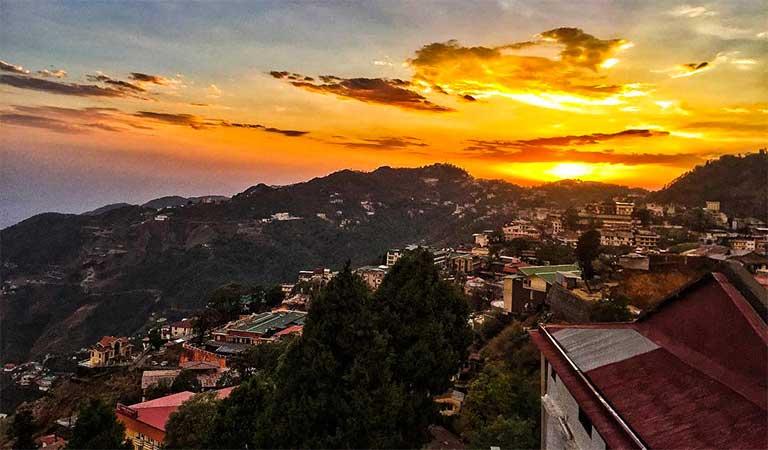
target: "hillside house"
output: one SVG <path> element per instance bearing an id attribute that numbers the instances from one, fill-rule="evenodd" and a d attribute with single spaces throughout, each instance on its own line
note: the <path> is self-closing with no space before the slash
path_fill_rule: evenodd
<path id="1" fill-rule="evenodd" d="M 580 278 L 580 268 L 574 264 L 568 265 L 532 266 L 518 267 L 518 274 L 504 277 L 503 282 L 503 290 L 504 310 L 508 312 L 520 313 L 534 308 L 542 304 L 551 286 L 559 280 L 566 283 L 574 277 Z"/>
<path id="2" fill-rule="evenodd" d="M 98 367 L 111 365 L 126 361 L 131 357 L 132 347 L 127 337 L 103 336 L 97 344 L 90 348 L 89 352 L 90 356 L 88 362 L 89 367 Z"/>

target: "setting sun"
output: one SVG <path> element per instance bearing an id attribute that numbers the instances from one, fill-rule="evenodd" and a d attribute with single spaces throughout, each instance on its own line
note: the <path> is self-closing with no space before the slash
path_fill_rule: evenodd
<path id="1" fill-rule="evenodd" d="M 561 179 L 574 178 L 586 176 L 593 172 L 593 168 L 586 164 L 576 163 L 560 163 L 553 167 L 549 172 L 551 174 Z"/>

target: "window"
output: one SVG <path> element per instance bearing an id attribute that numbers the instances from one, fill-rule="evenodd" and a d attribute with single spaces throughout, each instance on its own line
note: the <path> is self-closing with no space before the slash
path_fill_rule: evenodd
<path id="1" fill-rule="evenodd" d="M 579 407 L 578 416 L 579 421 L 582 425 L 587 434 L 591 437 L 592 435 L 592 423 L 590 419 L 587 415 L 582 409 L 583 408 Z"/>

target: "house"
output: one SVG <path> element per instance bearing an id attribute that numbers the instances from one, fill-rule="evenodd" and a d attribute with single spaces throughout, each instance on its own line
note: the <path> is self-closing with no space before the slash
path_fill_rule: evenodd
<path id="1" fill-rule="evenodd" d="M 115 411 L 117 418 L 125 427 L 125 440 L 130 442 L 134 450 L 160 450 L 163 446 L 167 422 L 172 414 L 185 402 L 195 395 L 193 392 L 186 391 L 148 401 L 130 405 L 117 404 Z M 234 388 L 230 387 L 216 391 L 218 399 L 227 398 Z"/>
<path id="2" fill-rule="evenodd" d="M 110 365 L 125 361 L 131 357 L 132 346 L 127 337 L 103 336 L 98 343 L 89 350 L 90 357 L 87 364 L 91 367 L 97 367 Z"/>
<path id="3" fill-rule="evenodd" d="M 493 234 L 493 230 L 487 230 L 480 233 L 473 234 L 474 244 L 479 247 L 485 247 L 489 246 L 491 238 Z"/>
<path id="4" fill-rule="evenodd" d="M 713 212 L 715 213 L 720 211 L 720 202 L 718 201 L 706 201 L 705 204 L 705 209 L 708 211 Z"/>
<path id="5" fill-rule="evenodd" d="M 630 216 L 634 213 L 634 203 L 630 202 L 622 202 L 616 201 L 614 203 L 615 211 L 615 215 Z"/>
<path id="6" fill-rule="evenodd" d="M 465 400 L 465 395 L 462 391 L 452 390 L 445 394 L 434 397 L 434 402 L 438 405 L 440 414 L 444 416 L 453 416 L 459 414 Z"/>
<path id="7" fill-rule="evenodd" d="M 364 280 L 371 290 L 377 290 L 381 284 L 387 272 L 388 266 L 364 266 L 355 270 L 355 273 L 359 275 Z"/>
<path id="8" fill-rule="evenodd" d="M 389 249 L 386 255 L 385 266 L 389 267 L 393 266 L 400 258 L 403 254 L 403 250 L 399 249 Z"/>
<path id="9" fill-rule="evenodd" d="M 179 321 L 164 325 L 161 329 L 161 338 L 165 340 L 177 339 L 194 335 L 194 326 L 192 320 L 186 318 Z"/>
<path id="10" fill-rule="evenodd" d="M 753 239 L 738 238 L 736 239 L 731 239 L 728 243 L 731 249 L 738 251 L 756 251 L 756 241 Z"/>
<path id="11" fill-rule="evenodd" d="M 508 312 L 521 313 L 542 304 L 552 284 L 556 283 L 558 273 L 570 275 L 580 276 L 580 271 L 578 265 L 573 264 L 569 265 L 535 266 L 518 267 L 518 275 L 505 276 L 503 280 L 503 290 L 504 310 Z"/>
<path id="12" fill-rule="evenodd" d="M 455 254 L 450 257 L 449 262 L 449 266 L 450 270 L 454 272 L 459 273 L 465 274 L 473 272 L 475 268 L 475 260 L 471 254 Z"/>
<path id="13" fill-rule="evenodd" d="M 63 438 L 54 433 L 54 434 L 47 435 L 41 436 L 35 439 L 35 443 L 40 447 L 37 447 L 41 449 L 54 450 L 60 450 L 66 448 L 67 441 Z"/>
<path id="14" fill-rule="evenodd" d="M 632 323 L 543 325 L 529 334 L 541 353 L 541 382 L 542 408 L 541 449 L 577 448 L 582 449 L 655 449 L 768 448 L 768 386 L 766 375 L 768 364 L 768 297 L 762 288 L 749 282 L 739 271 L 728 265 L 721 273 L 710 273 L 680 290 Z"/>

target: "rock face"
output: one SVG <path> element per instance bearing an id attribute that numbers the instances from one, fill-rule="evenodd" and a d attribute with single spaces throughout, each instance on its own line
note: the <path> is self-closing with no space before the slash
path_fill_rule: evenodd
<path id="1" fill-rule="evenodd" d="M 230 199 L 213 197 L 188 201 L 168 199 L 141 206 L 128 205 L 110 208 L 93 215 L 41 214 L 1 231 L 3 292 L 0 298 L 0 355 L 3 362 L 21 360 L 51 352 L 67 352 L 86 346 L 105 334 L 130 334 L 141 328 L 153 312 L 175 318 L 203 306 L 206 293 L 227 282 L 276 283 L 294 280 L 299 270 L 323 266 L 338 268 L 348 259 L 355 265 L 378 263 L 388 248 L 418 242 L 440 245 L 466 241 L 473 232 L 499 226 L 512 217 L 519 206 L 548 204 L 567 207 L 571 197 L 583 200 L 578 192 L 605 198 L 630 192 L 626 187 L 604 185 L 601 192 L 594 184 L 567 184 L 528 189 L 500 181 L 476 180 L 457 167 L 439 164 L 415 169 L 381 168 L 369 173 L 346 170 L 302 183 L 279 187 L 257 185 Z"/>

